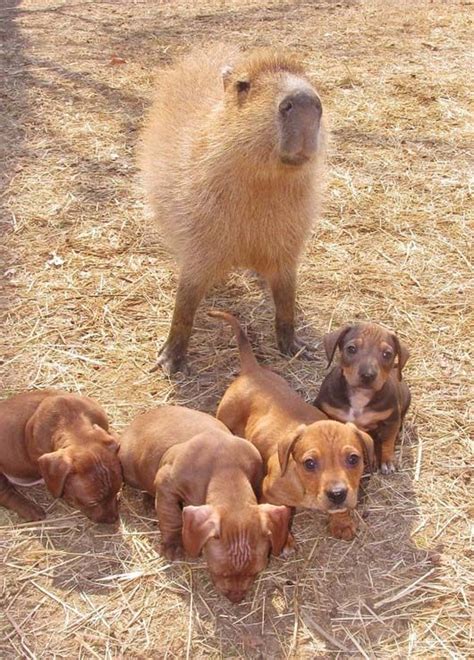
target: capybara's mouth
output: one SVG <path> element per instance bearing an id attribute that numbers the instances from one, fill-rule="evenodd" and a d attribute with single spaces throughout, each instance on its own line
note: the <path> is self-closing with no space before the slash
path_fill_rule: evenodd
<path id="1" fill-rule="evenodd" d="M 311 158 L 307 155 L 303 154 L 296 154 L 292 155 L 286 154 L 282 154 L 280 157 L 281 162 L 284 164 L 294 166 L 300 166 L 307 162 Z"/>

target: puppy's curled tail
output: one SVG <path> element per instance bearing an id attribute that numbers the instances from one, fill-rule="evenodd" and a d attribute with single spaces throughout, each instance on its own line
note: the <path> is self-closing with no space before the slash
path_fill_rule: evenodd
<path id="1" fill-rule="evenodd" d="M 214 310 L 208 312 L 209 316 L 220 319 L 230 324 L 236 338 L 240 357 L 241 370 L 245 371 L 258 366 L 258 364 L 251 347 L 250 343 L 246 334 L 242 328 L 239 322 L 232 314 L 225 312 Z"/>

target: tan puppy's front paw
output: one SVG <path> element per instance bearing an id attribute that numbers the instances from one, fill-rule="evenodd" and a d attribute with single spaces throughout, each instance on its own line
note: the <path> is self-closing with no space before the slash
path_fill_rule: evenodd
<path id="1" fill-rule="evenodd" d="M 342 539 L 348 541 L 353 539 L 356 534 L 357 528 L 349 513 L 346 512 L 342 513 L 331 514 L 329 520 L 329 533 L 336 538 Z"/>
<path id="2" fill-rule="evenodd" d="M 396 468 L 395 464 L 391 461 L 386 461 L 388 462 L 382 462 L 380 468 L 380 472 L 385 475 L 389 475 L 394 473 L 396 472 Z"/>
<path id="3" fill-rule="evenodd" d="M 162 543 L 160 547 L 160 551 L 162 555 L 171 561 L 181 560 L 184 559 L 184 550 L 182 545 L 178 543 Z"/>
<path id="4" fill-rule="evenodd" d="M 296 554 L 297 548 L 297 544 L 293 535 L 290 531 L 289 531 L 286 543 L 282 550 L 280 554 L 280 558 L 287 559 Z"/>

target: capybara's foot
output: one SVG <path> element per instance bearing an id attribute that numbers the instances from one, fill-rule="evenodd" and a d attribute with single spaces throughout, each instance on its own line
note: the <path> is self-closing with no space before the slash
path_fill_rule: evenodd
<path id="1" fill-rule="evenodd" d="M 356 533 L 356 525 L 347 511 L 343 513 L 339 513 L 331 514 L 329 520 L 329 533 L 336 538 L 342 539 L 348 541 L 353 539 Z"/>
<path id="2" fill-rule="evenodd" d="M 279 349 L 282 354 L 290 356 L 298 355 L 298 357 L 307 360 L 313 359 L 314 348 L 306 343 L 292 332 L 282 331 L 277 334 L 277 340 Z"/>
<path id="3" fill-rule="evenodd" d="M 160 550 L 161 554 L 169 560 L 172 561 L 184 559 L 184 550 L 182 544 L 174 542 L 172 543 L 161 543 Z"/>
<path id="4" fill-rule="evenodd" d="M 380 472 L 385 475 L 389 475 L 395 473 L 396 471 L 396 467 L 393 461 L 389 460 L 385 461 L 387 462 L 382 462 L 380 468 Z"/>
<path id="5" fill-rule="evenodd" d="M 161 368 L 166 374 L 171 375 L 180 372 L 187 375 L 189 371 L 186 358 L 186 353 L 179 349 L 176 345 L 172 345 L 167 341 L 161 349 L 155 366 L 151 369 L 150 374 Z"/>
<path id="6" fill-rule="evenodd" d="M 287 559 L 296 554 L 297 546 L 295 539 L 292 533 L 290 531 L 288 534 L 287 541 L 280 554 L 281 559 Z"/>

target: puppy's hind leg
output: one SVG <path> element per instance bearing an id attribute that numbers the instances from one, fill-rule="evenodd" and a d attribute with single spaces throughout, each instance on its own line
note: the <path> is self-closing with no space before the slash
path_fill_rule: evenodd
<path id="1" fill-rule="evenodd" d="M 19 493 L 13 485 L 8 480 L 4 475 L 0 473 L 0 505 L 16 512 L 19 516 L 28 521 L 38 521 L 45 518 L 45 513 L 43 509 Z"/>

